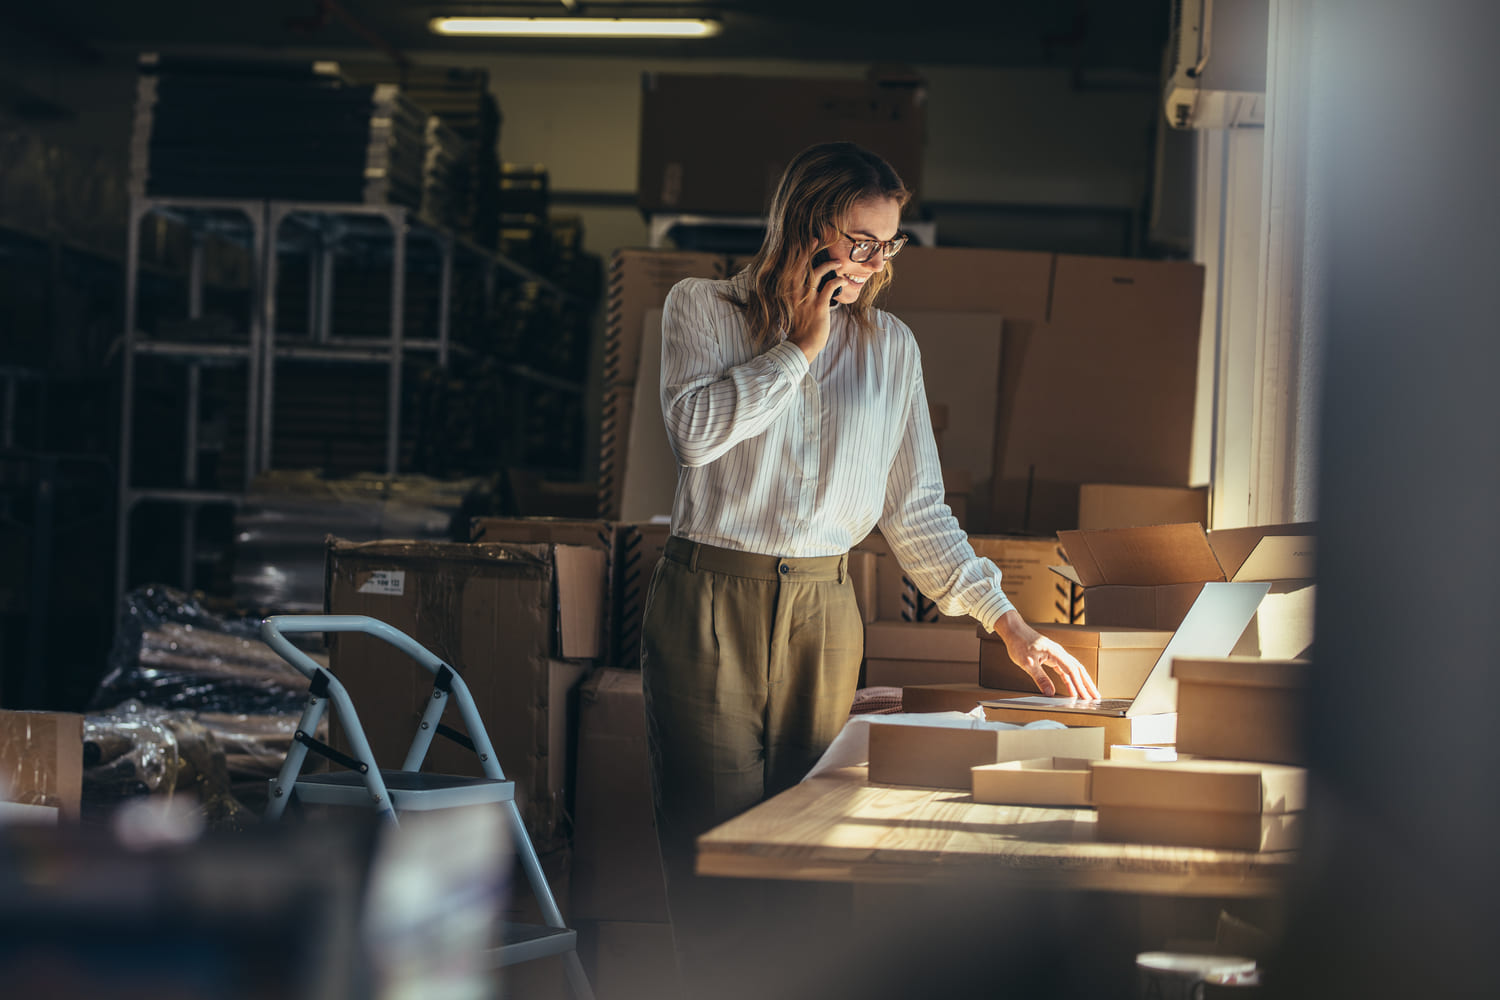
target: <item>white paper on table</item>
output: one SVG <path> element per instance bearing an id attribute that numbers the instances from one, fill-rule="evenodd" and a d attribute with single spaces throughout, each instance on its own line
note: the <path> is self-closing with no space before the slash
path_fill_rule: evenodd
<path id="1" fill-rule="evenodd" d="M 840 768 L 867 764 L 869 759 L 869 728 L 872 723 L 883 724 L 934 726 L 953 728 L 998 730 L 1035 729 L 1057 729 L 1066 728 L 1063 724 L 1052 720 L 1041 720 L 1023 725 L 990 720 L 984 717 L 982 706 L 968 712 L 898 713 L 879 715 L 857 716 L 849 719 L 822 756 L 802 780 L 815 777 L 822 773 Z"/>

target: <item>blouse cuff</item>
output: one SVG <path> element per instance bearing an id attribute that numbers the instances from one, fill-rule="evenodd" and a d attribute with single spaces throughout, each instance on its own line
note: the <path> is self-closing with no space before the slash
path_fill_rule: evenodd
<path id="1" fill-rule="evenodd" d="M 995 623 L 1007 612 L 1014 609 L 1014 605 L 1001 590 L 996 589 L 972 614 L 981 625 L 989 632 L 993 633 Z"/>

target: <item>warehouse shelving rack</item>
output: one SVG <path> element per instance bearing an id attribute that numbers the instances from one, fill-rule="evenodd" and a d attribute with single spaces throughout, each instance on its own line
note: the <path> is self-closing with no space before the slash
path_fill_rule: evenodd
<path id="1" fill-rule="evenodd" d="M 122 376 L 115 591 L 123 595 L 129 583 L 132 514 L 143 503 L 170 503 L 182 509 L 180 581 L 189 588 L 194 576 L 198 512 L 205 505 L 239 505 L 245 490 L 197 488 L 203 368 L 208 365 L 244 365 L 246 390 L 243 480 L 246 490 L 260 473 L 274 468 L 273 441 L 277 365 L 283 361 L 388 365 L 385 475 L 399 474 L 402 378 L 408 355 L 423 355 L 443 369 L 462 348 L 451 335 L 454 268 L 461 258 L 481 267 L 484 302 L 488 303 L 501 276 L 535 283 L 555 296 L 568 295 L 544 276 L 421 218 L 416 211 L 400 205 L 146 196 L 134 194 L 129 214 Z M 252 285 L 246 314 L 232 341 L 174 340 L 146 336 L 139 328 L 140 245 L 143 222 L 150 216 L 165 216 L 186 226 L 191 236 L 186 295 L 189 322 L 203 318 L 205 242 L 210 235 L 228 239 L 248 250 Z M 184 452 L 181 487 L 142 487 L 135 484 L 134 439 L 138 357 L 171 359 L 185 366 Z M 334 261 L 341 247 L 380 245 L 390 247 L 390 323 L 384 336 L 339 336 L 333 325 Z M 430 254 L 439 270 L 438 312 L 433 337 L 408 337 L 405 327 L 405 295 L 415 246 Z M 306 252 L 309 270 L 307 334 L 287 336 L 276 322 L 281 258 L 287 252 Z M 508 374 L 523 381 L 544 381 L 548 378 L 513 365 Z"/>
<path id="2" fill-rule="evenodd" d="M 142 229 L 148 216 L 162 216 L 184 225 L 191 235 L 187 277 L 187 318 L 192 322 L 203 318 L 204 269 L 208 236 L 218 236 L 248 249 L 252 287 L 262 286 L 267 242 L 265 202 L 254 199 L 167 198 L 138 195 L 131 198 L 127 226 L 118 488 L 115 593 L 121 596 L 127 588 L 132 515 L 141 503 L 167 503 L 181 508 L 181 577 L 185 586 L 192 586 L 198 513 L 203 505 L 238 503 L 240 491 L 197 489 L 202 378 L 204 365 L 244 365 L 249 408 L 245 457 L 245 483 L 255 477 L 255 442 L 263 356 L 267 339 L 266 326 L 257 297 L 251 294 L 241 337 L 221 343 L 146 337 L 139 328 Z M 184 366 L 185 412 L 182 487 L 138 487 L 133 480 L 137 359 L 144 356 L 176 361 Z"/>

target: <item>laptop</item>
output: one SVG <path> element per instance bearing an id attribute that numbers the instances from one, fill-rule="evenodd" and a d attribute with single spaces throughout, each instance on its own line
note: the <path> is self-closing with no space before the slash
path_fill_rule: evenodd
<path id="1" fill-rule="evenodd" d="M 1171 673 L 1174 658 L 1215 658 L 1229 655 L 1272 585 L 1267 582 L 1210 582 L 1204 584 L 1200 594 L 1156 661 L 1136 696 L 1130 699 L 1078 699 L 1066 697 L 1032 696 L 983 701 L 982 706 L 1020 708 L 1087 713 L 1115 717 L 1131 717 L 1176 712 L 1176 680 Z"/>

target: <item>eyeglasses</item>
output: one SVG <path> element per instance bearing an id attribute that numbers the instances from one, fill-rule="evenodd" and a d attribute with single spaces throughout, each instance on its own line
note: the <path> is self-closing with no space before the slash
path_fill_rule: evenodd
<path id="1" fill-rule="evenodd" d="M 898 254 L 909 238 L 908 234 L 898 233 L 893 239 L 886 241 L 879 241 L 864 239 L 857 239 L 840 231 L 840 235 L 851 243 L 849 259 L 854 262 L 865 262 L 871 259 L 879 249 L 884 259 L 890 259 Z"/>

